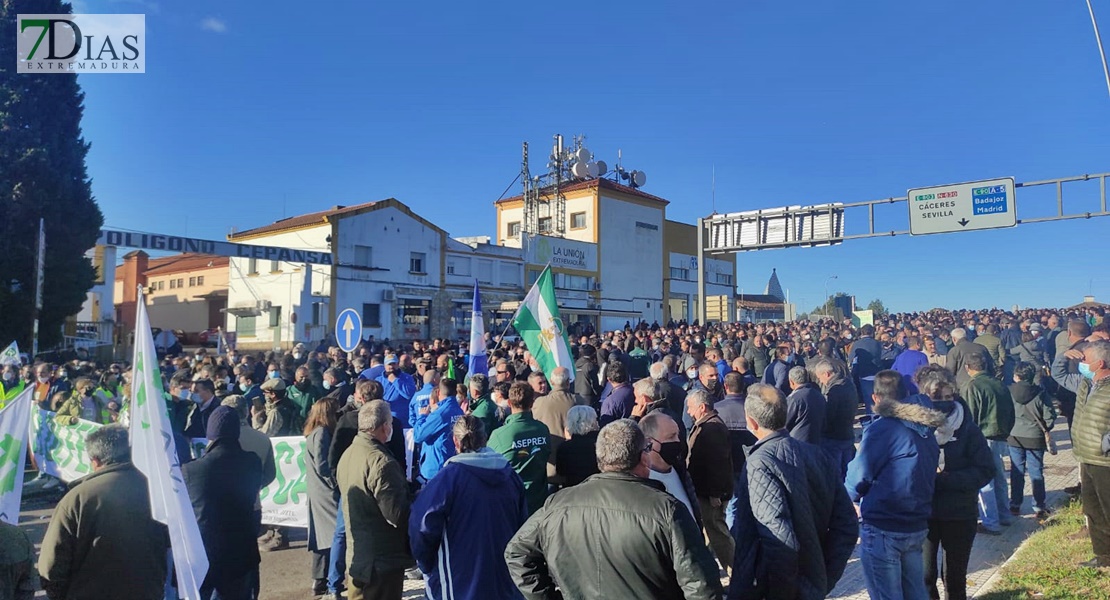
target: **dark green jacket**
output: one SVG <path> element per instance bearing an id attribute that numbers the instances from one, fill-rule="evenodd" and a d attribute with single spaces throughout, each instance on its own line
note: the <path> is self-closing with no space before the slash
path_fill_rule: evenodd
<path id="1" fill-rule="evenodd" d="M 720 599 L 723 594 L 716 563 L 704 542 L 699 528 L 684 505 L 666 492 L 662 484 L 627 473 L 609 472 L 591 476 L 586 481 L 553 495 L 541 510 L 530 517 L 506 546 L 505 559 L 514 582 L 527 600 L 566 598 L 571 599 L 607 599 L 699 600 Z"/>
<path id="2" fill-rule="evenodd" d="M 39 570 L 44 588 L 51 599 L 82 600 L 128 599 L 153 600 L 163 598 L 166 573 L 166 553 L 169 547 L 167 527 L 152 519 L 146 478 L 130 462 L 107 466 L 81 479 L 63 498 L 55 509 L 41 547 Z M 127 576 L 121 576 L 121 565 L 126 565 Z"/>
<path id="3" fill-rule="evenodd" d="M 411 501 L 408 485 L 399 462 L 395 460 L 385 445 L 360 432 L 339 460 L 337 478 L 348 535 L 346 558 L 350 577 L 364 583 L 375 583 L 374 575 L 415 566 L 409 547 L 407 532 Z"/>
<path id="4" fill-rule="evenodd" d="M 286 388 L 286 397 L 298 407 L 302 421 L 307 420 L 308 413 L 314 403 L 320 398 L 324 396 L 324 391 L 310 384 L 307 390 L 302 391 L 295 385 Z"/>
<path id="5" fill-rule="evenodd" d="M 962 396 L 969 408 L 973 419 L 988 440 L 1004 440 L 1009 436 L 1015 421 L 1015 408 L 1009 392 L 1000 381 L 982 371 L 967 382 L 962 389 Z"/>
<path id="6" fill-rule="evenodd" d="M 499 427 L 501 423 L 500 412 L 499 408 L 488 394 L 471 401 L 469 407 L 471 415 L 479 419 L 483 424 L 487 438 L 492 435 L 493 431 Z"/>
<path id="7" fill-rule="evenodd" d="M 535 513 L 542 506 L 547 495 L 547 473 L 546 466 L 550 456 L 549 431 L 546 425 L 534 419 L 531 411 L 509 415 L 502 426 L 489 435 L 488 447 L 504 456 L 523 481 L 530 514 Z"/>

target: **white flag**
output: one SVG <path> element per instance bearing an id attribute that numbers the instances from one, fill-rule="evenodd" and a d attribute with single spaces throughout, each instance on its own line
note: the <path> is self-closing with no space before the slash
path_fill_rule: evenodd
<path id="1" fill-rule="evenodd" d="M 22 365 L 22 363 L 18 347 L 16 342 L 12 341 L 10 345 L 0 354 L 0 365 L 10 365 L 18 367 Z"/>
<path id="2" fill-rule="evenodd" d="M 176 572 L 179 596 L 192 600 L 199 598 L 199 589 L 208 571 L 209 566 L 196 518 L 182 475 L 172 431 L 163 397 L 163 389 L 150 325 L 145 303 L 140 301 L 138 305 L 135 332 L 134 370 L 133 374 L 130 423 L 132 458 L 135 465 L 147 478 L 153 518 L 168 527 Z M 144 298 L 140 290 L 139 299 Z"/>
<path id="3" fill-rule="evenodd" d="M 27 437 L 30 430 L 31 404 L 34 390 L 32 385 L 28 387 L 0 411 L 0 520 L 18 526 L 27 448 Z"/>

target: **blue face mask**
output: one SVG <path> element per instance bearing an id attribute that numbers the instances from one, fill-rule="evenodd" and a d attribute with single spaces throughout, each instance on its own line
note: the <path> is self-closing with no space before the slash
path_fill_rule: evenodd
<path id="1" fill-rule="evenodd" d="M 277 379 L 279 376 L 279 372 L 277 371 L 269 371 L 268 374 L 269 378 L 273 379 Z"/>
<path id="2" fill-rule="evenodd" d="M 322 384 L 324 389 L 329 391 L 332 387 L 332 386 L 331 382 L 327 380 L 324 380 Z"/>
<path id="3" fill-rule="evenodd" d="M 1080 362 L 1078 365 L 1078 372 L 1085 378 L 1093 380 L 1095 375 L 1094 371 L 1092 371 L 1088 363 Z"/>
<path id="4" fill-rule="evenodd" d="M 244 393 L 248 392 L 250 388 L 249 384 L 244 383 L 240 383 L 239 385 L 239 389 Z"/>

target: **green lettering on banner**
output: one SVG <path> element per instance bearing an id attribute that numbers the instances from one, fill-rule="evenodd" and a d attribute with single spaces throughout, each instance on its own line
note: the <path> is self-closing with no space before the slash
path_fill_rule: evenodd
<path id="1" fill-rule="evenodd" d="M 289 503 L 298 504 L 300 495 L 305 494 L 307 490 L 303 442 L 296 448 L 287 441 L 280 441 L 274 445 L 275 459 L 276 466 L 275 483 L 263 489 L 259 497 L 264 501 L 271 492 L 270 488 L 276 486 L 272 501 L 276 504 L 284 505 Z"/>
<path id="2" fill-rule="evenodd" d="M 19 452 L 21 448 L 21 441 L 6 433 L 1 441 L 0 439 L 0 495 L 14 491 L 16 475 L 19 467 L 18 462 Z"/>

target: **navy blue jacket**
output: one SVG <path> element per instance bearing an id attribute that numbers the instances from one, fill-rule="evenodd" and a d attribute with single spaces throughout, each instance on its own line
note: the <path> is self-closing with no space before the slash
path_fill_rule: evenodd
<path id="1" fill-rule="evenodd" d="M 857 380 L 866 377 L 873 376 L 879 372 L 883 352 L 881 344 L 872 337 L 863 337 L 852 344 L 849 354 L 848 360 L 853 378 Z"/>
<path id="2" fill-rule="evenodd" d="M 487 447 L 479 451 L 459 454 L 448 460 L 438 475 L 429 482 L 414 501 L 408 526 L 411 549 L 421 571 L 430 577 L 425 590 L 433 600 L 523 599 L 511 578 L 503 554 L 505 546 L 528 517 L 523 483 L 504 457 Z"/>
<path id="3" fill-rule="evenodd" d="M 599 425 L 603 427 L 610 422 L 621 419 L 629 418 L 635 405 L 635 400 L 631 383 L 626 383 L 619 386 L 613 386 L 611 392 L 606 396 L 603 391 L 603 399 L 601 404 Z"/>
<path id="4" fill-rule="evenodd" d="M 792 437 L 801 441 L 813 444 L 821 444 L 826 411 L 826 399 L 815 384 L 808 383 L 790 393 L 787 399 L 787 416 L 786 429 Z"/>
<path id="5" fill-rule="evenodd" d="M 900 401 L 883 401 L 876 405 L 876 413 L 881 416 L 865 429 L 857 455 L 848 465 L 845 486 L 852 501 L 860 503 L 862 521 L 882 530 L 907 533 L 926 530 L 930 515 L 940 452 L 933 430 L 945 422 L 945 414 L 932 408 L 932 403 L 925 395 L 915 395 Z"/>
<path id="6" fill-rule="evenodd" d="M 728 599 L 733 600 L 779 599 L 788 600 L 825 598 L 839 580 L 855 547 L 858 534 L 858 523 L 847 494 L 839 482 L 838 471 L 822 448 L 793 439 L 784 431 L 778 431 L 759 441 L 749 451 L 744 472 L 736 483 L 737 512 L 732 531 L 736 547 Z"/>

